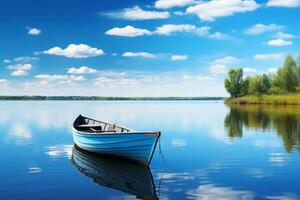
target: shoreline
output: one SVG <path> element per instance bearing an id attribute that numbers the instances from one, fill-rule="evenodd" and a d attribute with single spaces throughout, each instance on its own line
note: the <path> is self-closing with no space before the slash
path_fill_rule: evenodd
<path id="1" fill-rule="evenodd" d="M 0 96 L 0 101 L 67 101 L 119 101 L 188 101 L 186 100 L 196 101 L 203 100 L 201 101 L 209 100 L 216 101 L 223 100 L 226 98 L 224 97 L 118 97 L 96 96 Z"/>
<path id="2" fill-rule="evenodd" d="M 224 101 L 225 104 L 232 105 L 236 104 L 239 105 L 300 105 L 300 94 L 280 94 L 276 95 L 266 95 L 254 96 L 256 95 L 247 96 L 232 98 L 226 98 Z"/>

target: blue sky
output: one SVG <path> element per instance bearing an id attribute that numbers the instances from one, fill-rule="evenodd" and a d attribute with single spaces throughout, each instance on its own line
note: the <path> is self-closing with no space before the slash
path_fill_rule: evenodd
<path id="1" fill-rule="evenodd" d="M 22 1 L 12 0 L 0 0 L 0 94 L 5 95 L 82 95 L 117 96 L 227 96 L 223 83 L 229 68 L 243 67 L 246 75 L 252 75 L 258 73 L 272 73 L 281 66 L 285 56 L 290 53 L 296 57 L 299 53 L 299 38 L 300 0 L 270 0 L 266 1 L 242 0 L 213 0 L 209 1 L 187 0 L 169 0 L 125 1 L 117 0 L 101 1 L 91 0 L 87 1 L 55 0 L 26 0 Z"/>

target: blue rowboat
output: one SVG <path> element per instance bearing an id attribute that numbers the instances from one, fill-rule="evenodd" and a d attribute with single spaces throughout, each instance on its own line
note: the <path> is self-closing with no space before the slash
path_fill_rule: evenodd
<path id="1" fill-rule="evenodd" d="M 73 124 L 73 138 L 76 145 L 84 150 L 96 153 L 105 154 L 123 157 L 131 159 L 145 165 L 149 165 L 153 156 L 156 145 L 160 136 L 160 131 L 154 132 L 135 131 L 128 128 L 102 121 L 97 120 L 80 115 L 76 119 Z"/>
<path id="2" fill-rule="evenodd" d="M 152 175 L 149 167 L 132 161 L 128 159 L 119 158 L 110 156 L 91 153 L 81 149 L 75 145 L 74 146 L 72 152 L 72 156 L 71 161 L 74 166 L 78 169 L 78 171 L 89 177 L 96 183 L 102 186 L 118 190 L 123 192 L 134 196 L 139 199 L 158 200 L 156 193 L 155 184 L 154 184 Z"/>

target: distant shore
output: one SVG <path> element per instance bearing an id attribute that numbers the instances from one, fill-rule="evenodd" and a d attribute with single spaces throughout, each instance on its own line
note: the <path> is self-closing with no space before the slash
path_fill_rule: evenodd
<path id="1" fill-rule="evenodd" d="M 300 94 L 296 94 L 294 93 L 293 94 L 289 94 L 269 95 L 261 95 L 257 96 L 253 95 L 251 96 L 247 96 L 232 98 L 228 98 L 224 100 L 225 104 L 257 104 L 276 105 L 300 105 Z"/>
<path id="2" fill-rule="evenodd" d="M 222 97 L 115 97 L 95 96 L 0 96 L 0 101 L 3 100 L 11 100 L 16 101 L 21 100 L 32 101 L 36 100 L 43 101 L 50 101 L 48 100 L 55 101 L 63 100 L 74 101 L 111 101 L 116 100 L 120 101 L 124 100 L 137 101 L 145 101 L 149 100 L 158 101 L 170 101 L 191 100 L 223 100 L 226 98 Z"/>

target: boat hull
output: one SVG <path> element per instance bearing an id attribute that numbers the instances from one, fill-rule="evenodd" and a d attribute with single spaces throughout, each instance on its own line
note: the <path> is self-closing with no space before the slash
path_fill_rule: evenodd
<path id="1" fill-rule="evenodd" d="M 76 145 L 84 150 L 89 151 L 94 153 L 105 154 L 123 157 L 128 158 L 148 166 L 151 160 L 157 143 L 160 135 L 159 131 L 151 133 L 147 132 L 117 133 L 103 133 L 99 134 L 82 132 L 73 129 L 73 138 Z"/>

